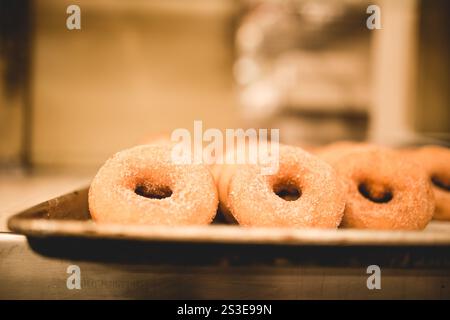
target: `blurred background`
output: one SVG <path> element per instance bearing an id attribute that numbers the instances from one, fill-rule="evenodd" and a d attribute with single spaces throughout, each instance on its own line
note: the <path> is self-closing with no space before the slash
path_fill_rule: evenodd
<path id="1" fill-rule="evenodd" d="M 148 137 L 181 127 L 192 128 L 194 120 L 202 120 L 205 128 L 227 128 L 250 127 L 279 128 L 282 142 L 301 145 L 319 145 L 342 139 L 367 140 L 394 146 L 416 145 L 430 143 L 448 145 L 450 141 L 450 65 L 449 60 L 450 2 L 443 0 L 383 0 L 372 2 L 361 0 L 298 0 L 283 1 L 229 0 L 100 0 L 94 1 L 0 0 L 0 213 L 13 211 L 89 180 L 100 164 L 116 151 L 140 143 Z M 81 10 L 81 30 L 66 29 L 67 6 L 77 4 Z M 366 10 L 371 3 L 381 8 L 381 30 L 369 30 L 366 25 L 369 15 Z"/>

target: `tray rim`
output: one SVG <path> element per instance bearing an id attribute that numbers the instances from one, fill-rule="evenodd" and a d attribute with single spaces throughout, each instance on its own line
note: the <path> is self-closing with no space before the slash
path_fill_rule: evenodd
<path id="1" fill-rule="evenodd" d="M 306 229 L 255 227 L 245 227 L 234 225 L 180 226 L 154 226 L 107 224 L 97 224 L 91 220 L 55 220 L 30 217 L 34 211 L 61 197 L 66 197 L 85 191 L 87 188 L 81 188 L 40 203 L 16 214 L 8 219 L 8 228 L 14 232 L 22 234 L 28 237 L 61 237 L 120 240 L 128 241 L 165 242 L 227 244 L 242 245 L 254 245 L 252 244 L 291 246 L 441 246 L 450 246 L 450 224 L 448 230 L 408 231 L 392 231 L 349 229 Z"/>

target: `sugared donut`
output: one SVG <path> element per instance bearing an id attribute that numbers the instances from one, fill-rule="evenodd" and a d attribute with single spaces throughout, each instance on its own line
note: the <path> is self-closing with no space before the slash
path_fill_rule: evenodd
<path id="1" fill-rule="evenodd" d="M 377 229 L 422 230 L 432 218 L 434 207 L 434 198 L 430 184 L 424 171 L 414 162 L 393 151 L 382 148 L 370 150 L 361 150 L 345 155 L 333 164 L 338 174 L 343 180 L 346 186 L 347 201 L 342 226 L 354 228 Z"/>
<path id="2" fill-rule="evenodd" d="M 228 200 L 228 189 L 231 179 L 237 170 L 238 168 L 247 166 L 248 164 L 255 163 L 255 161 L 263 161 L 263 158 L 254 159 L 250 159 L 250 149 L 257 150 L 262 147 L 263 148 L 267 147 L 267 151 L 271 150 L 271 141 L 249 141 L 247 138 L 244 148 L 237 148 L 235 144 L 232 149 L 227 149 L 224 155 L 224 159 L 234 159 L 233 163 L 216 163 L 213 167 L 212 172 L 215 179 L 219 197 L 219 207 L 220 211 L 228 222 L 235 224 L 237 222 L 230 210 Z M 237 160 L 238 158 L 246 160 L 242 163 Z"/>
<path id="3" fill-rule="evenodd" d="M 336 176 L 331 166 L 300 148 L 288 146 L 280 146 L 279 153 L 279 169 L 277 173 L 272 175 L 262 175 L 259 166 L 251 165 L 237 167 L 230 179 L 226 197 L 227 206 L 240 225 L 247 226 L 290 227 L 303 228 L 301 227 L 337 228 L 342 218 L 345 202 L 342 186 Z"/>
<path id="4" fill-rule="evenodd" d="M 426 146 L 416 150 L 411 153 L 414 159 L 415 159 L 423 166 L 427 173 L 429 179 L 432 183 L 432 188 L 434 192 L 436 202 L 436 206 L 434 215 L 434 219 L 441 220 L 450 220 L 450 149 L 444 147 L 434 146 Z"/>
<path id="5" fill-rule="evenodd" d="M 92 182 L 89 192 L 89 208 L 93 219 L 100 223 L 144 224 L 149 225 L 202 225 L 209 224 L 215 216 L 218 204 L 217 193 L 212 176 L 206 166 L 195 164 L 174 164 L 171 160 L 171 146 L 143 145 L 119 152 L 107 161 L 99 171 Z"/>
<path id="6" fill-rule="evenodd" d="M 229 163 L 217 163 L 212 166 L 212 171 L 215 181 L 218 193 L 219 201 L 219 210 L 224 216 L 227 221 L 234 224 L 237 222 L 233 216 L 228 205 L 227 193 L 230 180 L 238 168 L 245 164 Z M 228 157 L 230 153 L 233 153 L 235 159 L 237 156 L 237 152 L 241 152 L 243 150 L 238 150 L 235 148 L 226 151 L 224 155 L 224 160 Z M 248 159 L 246 153 L 246 162 Z"/>
<path id="7" fill-rule="evenodd" d="M 231 178 L 239 167 L 253 163 L 260 159 L 254 159 L 251 162 L 250 155 L 250 148 L 255 148 L 252 150 L 257 150 L 263 143 L 270 147 L 270 141 L 252 141 L 247 137 L 245 137 L 245 142 L 243 146 L 238 147 L 236 138 L 232 148 L 227 149 L 224 154 L 222 163 L 216 163 L 210 167 L 215 180 L 219 198 L 219 207 L 220 211 L 228 222 L 233 224 L 237 223 L 229 208 L 227 198 L 227 194 L 229 183 Z M 238 158 L 244 159 L 243 163 L 237 162 Z M 232 159 L 231 163 L 228 159 Z"/>
<path id="8" fill-rule="evenodd" d="M 228 199 L 228 189 L 230 181 L 237 169 L 244 165 L 230 164 L 222 164 L 220 167 L 219 176 L 217 177 L 216 184 L 218 192 L 219 200 L 219 207 L 220 211 L 224 216 L 227 221 L 231 223 L 237 223 L 237 222 L 230 210 Z"/>
<path id="9" fill-rule="evenodd" d="M 321 147 L 314 150 L 314 154 L 323 160 L 331 164 L 337 161 L 342 157 L 348 154 L 352 153 L 356 151 L 362 151 L 380 148 L 379 146 L 372 144 L 363 142 L 345 141 L 338 141 Z"/>

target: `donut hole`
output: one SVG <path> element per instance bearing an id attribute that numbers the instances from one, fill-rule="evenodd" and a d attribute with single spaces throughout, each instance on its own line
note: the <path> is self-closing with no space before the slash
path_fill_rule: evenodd
<path id="1" fill-rule="evenodd" d="M 301 189 L 297 186 L 292 183 L 282 182 L 278 183 L 273 186 L 273 191 L 277 196 L 286 201 L 294 201 L 300 198 L 301 196 Z"/>
<path id="2" fill-rule="evenodd" d="M 450 179 L 446 179 L 443 177 L 436 175 L 432 175 L 431 177 L 431 181 L 433 184 L 435 186 L 448 192 L 450 192 Z"/>
<path id="3" fill-rule="evenodd" d="M 135 193 L 140 196 L 151 199 L 162 199 L 170 197 L 172 194 L 172 190 L 167 186 L 159 186 L 147 185 L 141 184 L 143 185 L 137 185 L 135 189 Z"/>
<path id="4" fill-rule="evenodd" d="M 370 201 L 377 203 L 387 203 L 392 200 L 393 196 L 392 190 L 388 186 L 373 183 L 365 182 L 361 182 L 358 186 L 358 190 L 361 195 Z"/>

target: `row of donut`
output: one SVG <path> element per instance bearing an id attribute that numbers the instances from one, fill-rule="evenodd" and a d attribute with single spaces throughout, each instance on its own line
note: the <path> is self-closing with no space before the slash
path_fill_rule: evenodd
<path id="1" fill-rule="evenodd" d="M 442 147 L 432 146 L 415 149 L 395 150 L 368 144 L 354 143 L 337 143 L 308 152 L 299 147 L 280 145 L 278 172 L 272 175 L 262 175 L 257 165 L 216 164 L 209 166 L 201 164 L 174 164 L 171 160 L 171 145 L 162 141 L 157 143 L 138 146 L 117 153 L 102 166 L 93 180 L 89 192 L 89 207 L 92 218 L 99 223 L 110 223 L 156 225 L 203 225 L 211 223 L 217 213 L 218 205 L 227 220 L 245 226 L 316 228 L 333 228 L 342 227 L 376 229 L 420 230 L 424 228 L 432 218 L 450 221 L 450 150 Z"/>

